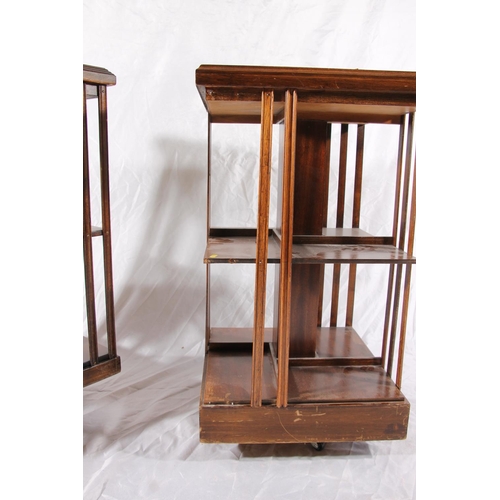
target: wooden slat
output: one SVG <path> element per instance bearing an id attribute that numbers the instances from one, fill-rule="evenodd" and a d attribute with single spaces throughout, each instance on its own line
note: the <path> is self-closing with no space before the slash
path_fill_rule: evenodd
<path id="1" fill-rule="evenodd" d="M 404 358 L 406 335 L 407 320 L 409 303 L 410 287 L 412 266 L 407 264 L 405 272 L 402 315 L 400 333 L 398 356 L 398 362 L 396 378 L 396 385 L 401 388 L 402 378 Z M 414 169 L 412 195 L 411 199 L 410 222 L 408 244 L 408 252 L 412 254 L 413 252 L 414 237 L 416 218 L 416 164 Z"/>
<path id="2" fill-rule="evenodd" d="M 282 200 L 281 209 L 281 245 L 279 287 L 278 324 L 278 354 L 277 407 L 287 406 L 288 382 L 288 366 L 290 339 L 291 289 L 292 255 L 293 222 L 292 215 L 294 211 L 295 156 L 296 142 L 296 116 L 297 94 L 287 91 L 285 98 L 284 137 L 284 153 L 281 196 Z"/>
<path id="3" fill-rule="evenodd" d="M 262 374 L 264 347 L 264 333 L 266 301 L 267 258 L 268 250 L 269 220 L 270 190 L 273 112 L 273 91 L 262 91 L 262 108 L 261 131 L 259 185 L 258 204 L 257 239 L 255 289 L 254 318 L 254 334 L 253 349 L 251 403 L 254 408 L 262 405 Z"/>
<path id="4" fill-rule="evenodd" d="M 357 129 L 356 148 L 356 157 L 355 172 L 354 187 L 353 204 L 352 227 L 355 228 L 359 228 L 360 222 L 363 169 L 364 137 L 364 133 L 365 129 L 364 125 L 358 125 Z M 355 295 L 356 275 L 357 269 L 356 264 L 350 264 L 349 269 L 349 274 L 346 319 L 346 326 L 352 326 L 353 322 Z"/>
<path id="5" fill-rule="evenodd" d="M 348 289 L 347 294 L 346 317 L 346 326 L 353 326 L 354 309 L 355 289 L 356 283 L 356 279 L 357 265 L 353 263 L 349 264 Z"/>
<path id="6" fill-rule="evenodd" d="M 405 249 L 405 242 L 407 235 L 407 230 L 408 206 L 412 161 L 413 140 L 414 128 L 414 122 L 415 114 L 410 112 L 408 124 L 408 131 L 406 144 L 405 165 L 402 194 L 402 203 L 400 220 L 399 239 L 399 249 Z"/>
<path id="7" fill-rule="evenodd" d="M 387 366 L 387 361 L 388 351 L 387 351 L 389 340 L 389 335 L 391 319 L 392 307 L 393 301 L 392 301 L 394 289 L 395 265 L 391 264 L 389 267 L 388 283 L 387 292 L 386 307 L 384 320 L 383 335 L 381 352 L 382 362 L 383 366 Z"/>
<path id="8" fill-rule="evenodd" d="M 338 185 L 337 202 L 336 227 L 343 228 L 344 226 L 345 194 L 347 165 L 348 130 L 349 130 L 348 124 L 342 124 L 341 127 L 340 149 L 339 162 Z"/>
<path id="9" fill-rule="evenodd" d="M 364 138 L 365 132 L 365 125 L 358 125 L 357 130 L 356 157 L 354 187 L 354 196 L 352 226 L 354 228 L 359 228 L 360 224 L 361 206 L 362 185 L 363 173 Z"/>
<path id="10" fill-rule="evenodd" d="M 100 173 L 101 183 L 101 205 L 102 219 L 103 241 L 103 255 L 105 286 L 106 320 L 107 329 L 108 351 L 110 358 L 116 357 L 116 341 L 115 324 L 113 282 L 111 237 L 109 183 L 109 167 L 107 109 L 107 97 L 105 85 L 98 85 L 99 126 Z"/>
<path id="11" fill-rule="evenodd" d="M 399 133 L 398 156 L 397 161 L 396 172 L 395 195 L 393 222 L 393 245 L 396 246 L 398 240 L 399 218 L 402 173 L 404 153 L 404 146 L 405 140 L 407 115 L 402 115 L 400 118 Z"/>
<path id="12" fill-rule="evenodd" d="M 336 228 L 340 229 L 344 227 L 345 193 L 346 186 L 347 164 L 348 135 L 349 129 L 348 123 L 342 123 L 341 128 L 339 161 L 338 180 L 337 198 L 336 217 Z M 330 316 L 330 326 L 338 326 L 338 312 L 340 292 L 341 264 L 335 263 L 333 268 L 332 289 L 331 309 Z"/>
<path id="13" fill-rule="evenodd" d="M 341 268 L 341 264 L 335 263 L 333 267 L 332 290 L 331 304 L 330 321 L 330 326 L 334 327 L 338 325 L 338 314 L 339 302 L 340 288 Z"/>
<path id="14" fill-rule="evenodd" d="M 211 196 L 212 166 L 211 158 L 212 154 L 212 123 L 209 115 L 208 117 L 207 132 L 207 211 L 206 218 L 207 216 L 206 225 L 207 243 L 210 235 L 211 225 L 211 214 L 212 212 L 211 201 L 212 203 Z"/>
<path id="15" fill-rule="evenodd" d="M 83 84 L 83 239 L 86 305 L 88 330 L 89 350 L 90 366 L 96 365 L 98 358 L 97 325 L 96 319 L 93 265 L 92 234 L 90 196 L 90 180 L 89 165 L 88 142 L 87 115 L 86 95 L 85 84 Z"/>

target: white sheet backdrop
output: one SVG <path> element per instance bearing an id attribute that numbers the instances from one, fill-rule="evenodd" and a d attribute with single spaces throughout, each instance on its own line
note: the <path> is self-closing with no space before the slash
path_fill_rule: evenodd
<path id="1" fill-rule="evenodd" d="M 202 260 L 205 242 L 206 180 L 206 113 L 194 83 L 195 69 L 201 64 L 232 64 L 404 70 L 415 70 L 415 0 L 359 1 L 335 0 L 238 0 L 83 0 L 83 63 L 107 68 L 117 76 L 117 85 L 108 90 L 112 226 L 117 337 L 123 372 L 83 390 L 84 500 L 191 499 L 359 499 L 402 500 L 415 498 L 415 437 L 416 433 L 414 296 L 413 292 L 403 390 L 412 405 L 408 437 L 406 441 L 345 444 L 329 444 L 321 454 L 304 445 L 200 445 L 198 438 L 198 404 L 203 355 L 205 275 Z M 242 210 L 251 191 L 252 163 L 257 157 L 254 136 L 233 132 L 220 143 L 220 159 L 229 154 L 240 169 L 231 177 L 226 191 L 242 193 L 233 199 Z M 241 321 L 248 309 L 229 300 L 227 306 Z M 97 313 L 102 326 L 103 307 Z M 91 129 L 91 144 L 95 144 L 95 133 Z"/>

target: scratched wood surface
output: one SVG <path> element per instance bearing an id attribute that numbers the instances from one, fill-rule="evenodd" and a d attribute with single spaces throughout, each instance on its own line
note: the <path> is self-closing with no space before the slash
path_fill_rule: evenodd
<path id="1" fill-rule="evenodd" d="M 410 405 L 406 399 L 402 401 L 392 402 L 364 403 L 293 405 L 281 408 L 273 406 L 263 406 L 259 408 L 251 408 L 248 406 L 224 405 L 201 406 L 199 415 L 200 427 L 200 441 L 206 443 L 304 443 L 317 442 L 391 440 L 405 439 L 407 431 Z"/>

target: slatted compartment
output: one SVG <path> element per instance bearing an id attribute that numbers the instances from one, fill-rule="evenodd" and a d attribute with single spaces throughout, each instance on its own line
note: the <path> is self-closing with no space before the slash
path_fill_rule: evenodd
<path id="1" fill-rule="evenodd" d="M 88 332 L 87 342 L 88 358 L 83 364 L 83 387 L 120 372 L 121 368 L 120 358 L 117 354 L 116 343 L 112 262 L 109 184 L 109 166 L 107 114 L 107 87 L 116 83 L 115 76 L 103 68 L 84 65 L 83 70 L 83 240 L 86 306 Z M 105 304 L 106 352 L 100 353 L 99 348 L 98 325 L 96 314 L 96 300 L 94 258 L 95 250 L 93 241 L 96 237 L 102 240 L 102 256 Z M 95 179 L 91 176 L 88 131 L 88 100 L 97 100 L 97 114 L 99 137 L 98 155 L 99 159 L 99 178 Z M 93 181 L 100 185 L 100 207 L 101 226 L 92 226 L 91 188 Z"/>
<path id="2" fill-rule="evenodd" d="M 207 342 L 200 406 L 200 435 L 202 442 L 308 442 L 386 439 L 405 439 L 410 407 L 401 390 L 409 298 L 415 224 L 415 172 L 414 155 L 415 73 L 287 68 L 201 66 L 197 72 L 197 86 L 209 115 L 209 131 L 214 123 L 260 123 L 261 131 L 256 229 L 211 228 L 209 209 L 205 258 L 207 266 Z M 210 267 L 215 264 L 237 265 L 249 264 L 255 267 L 253 326 L 243 328 L 218 328 L 210 323 Z M 366 136 L 374 126 L 398 131 L 394 154 L 390 154 L 393 190 L 388 200 L 390 221 L 385 231 L 372 234 L 363 214 L 363 188 L 370 165 L 365 164 Z M 385 286 L 375 294 L 384 304 L 375 349 L 367 347 L 363 331 L 356 331 L 357 298 L 367 291 L 360 272 L 371 265 L 385 270 Z M 270 223 L 271 192 L 270 165 L 273 140 L 280 143 L 276 206 L 278 212 L 275 226 Z M 274 315 L 269 326 L 266 313 L 269 273 L 274 268 Z M 274 133 L 273 123 L 278 125 L 279 133 Z"/>

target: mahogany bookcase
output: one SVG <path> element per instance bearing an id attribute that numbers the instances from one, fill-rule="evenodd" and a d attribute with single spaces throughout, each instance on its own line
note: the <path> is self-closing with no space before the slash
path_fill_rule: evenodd
<path id="1" fill-rule="evenodd" d="M 86 306 L 88 330 L 88 343 L 89 359 L 83 363 L 83 383 L 84 387 L 120 372 L 121 368 L 120 358 L 117 354 L 116 343 L 112 264 L 109 182 L 108 136 L 107 117 L 107 87 L 116 84 L 116 77 L 106 69 L 87 65 L 83 65 L 83 240 Z M 91 179 L 89 164 L 89 155 L 87 107 L 87 99 L 97 99 L 99 136 L 100 186 L 101 193 L 100 202 L 101 226 L 93 226 L 91 219 Z M 99 354 L 94 283 L 93 238 L 102 238 L 103 250 L 103 263 L 105 298 L 107 353 Z"/>
<path id="2" fill-rule="evenodd" d="M 410 405 L 401 390 L 412 268 L 416 212 L 414 135 L 416 103 L 416 72 L 203 65 L 196 70 L 196 85 L 208 114 L 208 202 L 206 262 L 207 280 L 206 350 L 199 411 L 200 441 L 208 443 L 310 443 L 321 448 L 325 442 L 405 439 L 407 433 Z M 257 228 L 211 227 L 212 151 L 213 124 L 242 124 L 260 124 L 260 144 Z M 396 127 L 391 197 L 385 201 L 391 206 L 388 234 L 371 234 L 363 229 L 362 191 L 369 179 L 363 174 L 365 133 L 371 126 Z M 245 328 L 212 326 L 210 322 L 211 286 L 211 267 L 222 264 L 251 264 L 256 268 L 252 324 Z M 363 332 L 356 331 L 355 303 L 359 286 L 356 281 L 359 265 L 384 266 L 388 269 L 381 294 L 384 312 L 380 327 L 380 351 L 373 354 L 363 340 Z M 279 158 L 277 192 L 277 227 L 270 227 L 271 173 L 273 130 L 279 128 Z M 266 287 L 269 264 L 275 266 L 273 327 L 266 327 Z M 325 294 L 325 266 L 331 267 L 331 289 Z M 355 147 L 354 166 L 347 169 L 348 147 Z M 324 304 L 329 302 L 329 325 L 322 324 Z M 333 165 L 330 159 L 332 148 L 338 148 L 338 163 Z M 332 127 L 338 127 L 339 144 L 332 144 Z M 348 272 L 348 286 L 340 287 L 341 272 Z M 336 179 L 335 194 L 329 192 L 330 179 Z M 349 186 L 354 186 L 348 207 Z M 328 212 L 336 214 L 329 224 Z"/>

